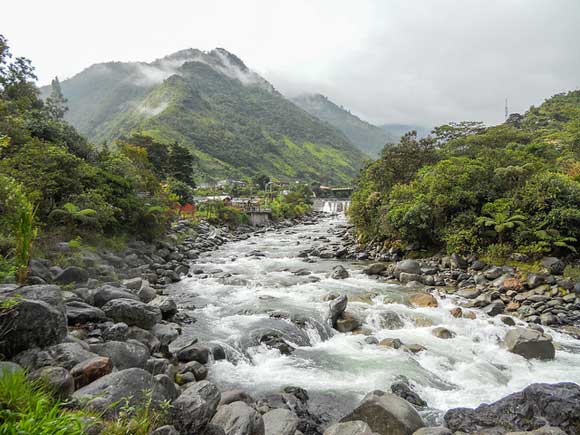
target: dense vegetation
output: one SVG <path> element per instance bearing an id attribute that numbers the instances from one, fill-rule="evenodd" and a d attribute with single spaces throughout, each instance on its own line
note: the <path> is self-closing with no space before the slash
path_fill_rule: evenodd
<path id="1" fill-rule="evenodd" d="M 344 108 L 338 106 L 323 95 L 317 94 L 307 94 L 291 99 L 294 103 L 312 115 L 330 124 L 339 130 L 355 145 L 361 150 L 370 156 L 377 157 L 380 153 L 385 143 L 398 141 L 399 136 L 391 134 L 387 131 L 362 120 Z"/>
<path id="2" fill-rule="evenodd" d="M 60 92 L 58 80 L 53 82 L 53 91 L 49 99 L 43 102 L 33 81 L 35 76 L 29 60 L 22 58 L 13 58 L 5 39 L 0 36 L 0 274 L 4 276 L 16 273 L 27 264 L 38 224 L 45 235 L 59 231 L 69 237 L 90 231 L 105 234 L 133 234 L 143 238 L 152 238 L 164 231 L 170 218 L 169 211 L 178 200 L 186 200 L 194 186 L 191 178 L 193 158 L 188 151 L 176 143 L 166 146 L 141 136 L 125 137 L 117 143 L 112 151 L 107 148 L 96 149 L 61 118 L 66 111 L 66 101 Z"/>
<path id="3" fill-rule="evenodd" d="M 65 117 L 82 132 L 98 144 L 136 133 L 147 135 L 162 143 L 168 144 L 179 142 L 196 156 L 196 168 L 200 179 L 250 176 L 260 173 L 280 178 L 336 183 L 349 182 L 356 174 L 366 156 L 355 147 L 336 129 L 301 110 L 275 90 L 269 83 L 251 71 L 235 56 L 221 48 L 206 53 L 191 49 L 179 52 L 150 64 L 138 63 L 111 63 L 94 65 L 61 84 L 70 108 Z M 43 94 L 50 94 L 47 87 Z"/>
<path id="4" fill-rule="evenodd" d="M 504 124 L 487 128 L 479 123 L 470 122 L 454 123 L 435 128 L 430 136 L 420 139 L 412 132 L 404 136 L 398 145 L 385 147 L 380 159 L 368 165 L 361 173 L 352 201 L 351 216 L 361 240 L 384 242 L 388 245 L 466 253 L 482 252 L 494 257 L 505 257 L 514 252 L 536 257 L 547 254 L 564 255 L 576 253 L 580 245 L 580 90 L 553 96 L 538 107 L 533 107 L 524 115 L 512 114 Z"/>

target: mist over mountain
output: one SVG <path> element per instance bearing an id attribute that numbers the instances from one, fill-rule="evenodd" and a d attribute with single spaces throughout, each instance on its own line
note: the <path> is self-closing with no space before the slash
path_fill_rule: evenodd
<path id="1" fill-rule="evenodd" d="M 183 50 L 149 63 L 141 62 L 111 62 L 92 65 L 73 77 L 62 82 L 62 91 L 68 102 L 67 120 L 96 143 L 111 142 L 120 137 L 139 132 L 165 143 L 178 142 L 191 150 L 197 158 L 199 172 L 204 176 L 214 177 L 251 175 L 261 173 L 281 178 L 310 180 L 333 183 L 347 183 L 356 175 L 366 155 L 354 146 L 344 134 L 298 107 L 274 89 L 271 84 L 246 66 L 241 59 L 224 49 L 218 48 L 208 52 L 192 49 Z M 44 88 L 42 93 L 47 94 L 49 88 Z"/>
<path id="2" fill-rule="evenodd" d="M 385 144 L 390 143 L 398 142 L 398 136 L 365 121 L 354 115 L 348 110 L 330 100 L 326 96 L 319 94 L 304 94 L 291 99 L 297 105 L 312 115 L 330 124 L 342 132 L 353 144 L 366 153 L 374 157 L 379 155 Z"/>
<path id="3" fill-rule="evenodd" d="M 418 125 L 404 124 L 384 124 L 379 127 L 394 138 L 395 136 L 397 143 L 401 136 L 410 131 L 416 131 L 419 138 L 424 137 L 428 135 L 431 129 L 427 127 Z"/>

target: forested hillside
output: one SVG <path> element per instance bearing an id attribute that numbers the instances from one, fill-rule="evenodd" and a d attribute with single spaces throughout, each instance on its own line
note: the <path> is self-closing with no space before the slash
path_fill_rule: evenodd
<path id="1" fill-rule="evenodd" d="M 178 142 L 192 151 L 197 158 L 198 172 L 201 176 L 242 176 L 263 173 L 276 177 L 335 183 L 345 183 L 355 176 L 365 157 L 345 136 L 331 126 L 322 122 L 297 107 L 279 93 L 266 81 L 248 68 L 239 58 L 223 49 L 217 49 L 207 53 L 196 50 L 185 50 L 150 63 L 110 63 L 94 65 L 61 84 L 63 94 L 68 99 L 69 109 L 66 118 L 83 133 L 98 144 L 137 132 L 167 144 Z"/>
<path id="2" fill-rule="evenodd" d="M 393 135 L 380 128 L 362 120 L 345 109 L 337 105 L 324 96 L 319 94 L 308 94 L 293 98 L 292 101 L 297 105 L 312 115 L 328 123 L 344 133 L 349 140 L 361 150 L 371 156 L 377 158 L 386 143 L 397 143 L 400 135 Z"/>
<path id="3" fill-rule="evenodd" d="M 494 257 L 505 257 L 516 251 L 531 258 L 547 254 L 567 255 L 580 250 L 580 90 L 553 96 L 538 107 L 532 107 L 525 115 L 512 114 L 504 124 L 487 128 L 478 123 L 466 122 L 436 127 L 428 138 L 419 139 L 411 134 L 404 136 L 399 145 L 385 150 L 381 158 L 365 167 L 358 181 L 358 187 L 352 198 L 351 217 L 362 241 L 383 241 L 392 246 L 411 246 L 417 249 L 445 249 L 449 252 L 471 253 L 482 252 Z"/>

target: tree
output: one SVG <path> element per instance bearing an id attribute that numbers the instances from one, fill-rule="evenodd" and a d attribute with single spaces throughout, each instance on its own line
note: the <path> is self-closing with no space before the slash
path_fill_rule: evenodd
<path id="1" fill-rule="evenodd" d="M 264 174 L 257 174 L 252 178 L 252 182 L 256 185 L 262 190 L 265 190 L 266 186 L 270 181 L 270 177 L 268 175 Z"/>
<path id="2" fill-rule="evenodd" d="M 477 121 L 463 121 L 459 122 L 451 122 L 448 124 L 442 125 L 434 128 L 431 134 L 439 145 L 444 144 L 452 140 L 477 134 L 483 133 L 486 129 L 484 123 Z"/>
<path id="3" fill-rule="evenodd" d="M 507 232 L 517 227 L 525 227 L 526 216 L 518 213 L 511 215 L 508 210 L 503 210 L 494 212 L 490 212 L 487 216 L 482 216 L 477 219 L 476 223 L 481 226 L 491 228 L 496 233 L 500 244 L 504 242 L 504 237 Z"/>
<path id="4" fill-rule="evenodd" d="M 195 183 L 193 179 L 193 169 L 194 157 L 188 149 L 175 142 L 170 148 L 168 160 L 169 174 L 167 174 L 195 189 Z"/>
<path id="5" fill-rule="evenodd" d="M 58 77 L 55 77 L 51 83 L 51 93 L 46 102 L 47 108 L 50 114 L 56 119 L 62 119 L 64 115 L 68 110 L 67 104 L 68 100 L 64 97 Z"/>

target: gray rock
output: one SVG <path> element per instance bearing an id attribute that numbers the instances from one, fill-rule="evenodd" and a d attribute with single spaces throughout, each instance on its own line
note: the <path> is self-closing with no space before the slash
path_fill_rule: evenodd
<path id="1" fill-rule="evenodd" d="M 547 360 L 555 358 L 555 348 L 550 338 L 538 331 L 524 328 L 513 328 L 505 335 L 504 343 L 508 351 L 522 356 L 527 359 L 538 359 Z"/>
<path id="2" fill-rule="evenodd" d="M 225 431 L 227 435 L 265 435 L 265 431 L 264 422 L 262 416 L 244 402 L 234 402 L 220 407 L 211 421 L 212 424 L 221 427 Z"/>
<path id="3" fill-rule="evenodd" d="M 381 273 L 386 270 L 386 264 L 384 263 L 375 263 L 366 267 L 362 272 L 368 275 L 377 275 Z"/>
<path id="4" fill-rule="evenodd" d="M 342 295 L 329 302 L 329 318 L 332 326 L 334 327 L 338 318 L 343 314 L 347 307 L 348 299 L 346 295 Z"/>
<path id="5" fill-rule="evenodd" d="M 333 268 L 331 275 L 330 273 L 330 278 L 337 279 L 345 279 L 349 277 L 349 273 L 342 265 L 338 265 Z"/>
<path id="6" fill-rule="evenodd" d="M 180 349 L 175 355 L 178 361 L 183 362 L 197 361 L 202 364 L 206 364 L 209 360 L 209 349 L 205 346 L 198 344 L 193 344 Z"/>
<path id="7" fill-rule="evenodd" d="M 477 409 L 461 408 L 451 409 L 444 416 L 445 424 L 451 431 L 473 433 L 496 427 L 501 428 L 505 431 L 528 431 L 541 428 L 547 425 L 558 427 L 570 435 L 580 435 L 580 386 L 573 383 L 560 383 L 558 384 L 532 384 L 521 391 L 507 396 L 494 403 L 480 405 Z"/>
<path id="8" fill-rule="evenodd" d="M 534 289 L 545 283 L 545 277 L 541 275 L 535 274 L 530 274 L 527 280 L 527 284 L 529 289 Z"/>
<path id="9" fill-rule="evenodd" d="M 489 280 L 494 280 L 500 277 L 503 273 L 503 269 L 499 267 L 493 267 L 488 270 L 484 272 L 484 277 Z"/>
<path id="10" fill-rule="evenodd" d="M 481 290 L 480 290 L 476 288 L 463 288 L 465 289 L 458 290 L 455 294 L 455 295 L 468 299 L 475 299 L 481 295 Z"/>
<path id="11" fill-rule="evenodd" d="M 162 346 L 167 346 L 176 339 L 179 335 L 179 331 L 175 327 L 170 324 L 159 323 L 155 325 L 151 328 L 151 332 L 159 341 Z"/>
<path id="12" fill-rule="evenodd" d="M 113 364 L 117 369 L 122 370 L 135 367 L 140 368 L 145 368 L 147 361 L 150 356 L 150 354 L 146 346 L 136 341 L 123 342 L 113 341 L 102 343 L 90 345 L 91 351 L 101 356 L 108 357 L 112 360 Z"/>
<path id="13" fill-rule="evenodd" d="M 411 389 L 408 383 L 404 381 L 398 381 L 391 384 L 391 389 L 392 393 L 396 395 L 410 403 L 418 407 L 426 407 L 427 403 L 415 392 Z"/>
<path id="14" fill-rule="evenodd" d="M 341 420 L 341 422 L 356 421 L 361 421 L 366 422 L 373 431 L 381 435 L 410 435 L 417 430 L 426 425 L 413 406 L 406 401 L 393 394 L 383 392 L 378 390 L 367 394 L 360 404 L 349 414 Z"/>
<path id="15" fill-rule="evenodd" d="M 397 263 L 394 271 L 397 276 L 401 273 L 407 273 L 411 274 L 420 275 L 422 272 L 420 264 L 414 260 L 404 260 Z"/>
<path id="16" fill-rule="evenodd" d="M 404 322 L 396 312 L 392 311 L 386 311 L 379 314 L 380 319 L 379 320 L 379 326 L 382 328 L 392 330 L 396 329 L 400 329 L 404 327 Z"/>
<path id="17" fill-rule="evenodd" d="M 460 255 L 456 253 L 455 253 L 450 256 L 450 264 L 452 268 L 466 270 L 468 265 L 466 260 Z"/>
<path id="18" fill-rule="evenodd" d="M 123 322 L 115 323 L 103 331 L 103 339 L 110 341 L 126 341 L 128 334 L 129 328 L 127 324 Z"/>
<path id="19" fill-rule="evenodd" d="M 105 313 L 100 309 L 84 302 L 76 301 L 72 301 L 65 304 L 68 323 L 70 325 L 74 325 L 92 322 L 98 323 L 104 321 L 106 317 Z"/>
<path id="20" fill-rule="evenodd" d="M 72 394 L 74 392 L 75 386 L 74 380 L 70 372 L 66 369 L 62 367 L 43 367 L 31 373 L 30 377 L 39 381 L 48 388 L 55 397 L 61 400 L 67 400 Z"/>
<path id="21" fill-rule="evenodd" d="M 361 323 L 359 319 L 355 317 L 351 312 L 345 312 L 336 320 L 335 327 L 338 331 L 343 333 L 350 332 L 360 327 Z"/>
<path id="22" fill-rule="evenodd" d="M 420 429 L 413 433 L 413 435 L 451 435 L 453 434 L 448 428 L 444 427 L 425 427 Z"/>
<path id="23" fill-rule="evenodd" d="M 164 389 L 154 378 L 151 374 L 141 368 L 131 368 L 111 373 L 102 377 L 78 390 L 72 396 L 76 402 L 91 410 L 102 413 L 109 418 L 115 418 L 124 405 L 136 407 L 144 406 L 150 402 L 154 410 L 161 403 L 169 398 Z"/>
<path id="24" fill-rule="evenodd" d="M 220 398 L 220 393 L 215 385 L 207 381 L 202 381 L 192 385 L 188 388 L 174 401 L 170 413 L 175 426 L 181 433 L 195 433 L 207 425 L 214 415 L 216 411 Z"/>
<path id="25" fill-rule="evenodd" d="M 351 421 L 347 422 L 339 423 L 334 424 L 326 429 L 323 435 L 377 435 L 376 432 L 373 432 L 367 423 L 362 421 Z"/>
<path id="26" fill-rule="evenodd" d="M 52 276 L 48 267 L 41 261 L 36 259 L 32 259 L 29 264 L 30 275 L 39 277 L 46 282 L 52 282 Z"/>
<path id="27" fill-rule="evenodd" d="M 146 329 L 152 328 L 155 324 L 160 322 L 162 318 L 161 311 L 158 307 L 152 306 L 136 300 L 125 298 L 109 300 L 102 308 L 106 315 L 117 322 L 123 322 L 130 326 L 137 326 Z"/>
<path id="28" fill-rule="evenodd" d="M 3 310 L 0 320 L 0 330 L 3 334 L 0 344 L 0 354 L 7 358 L 11 358 L 20 352 L 35 347 L 42 347 L 61 342 L 67 336 L 67 322 L 63 306 L 52 305 L 42 300 L 35 300 L 20 298 L 17 304 L 11 308 Z M 0 294 L 0 302 L 4 298 Z"/>
<path id="29" fill-rule="evenodd" d="M 131 326 L 128 330 L 127 339 L 135 340 L 146 346 L 152 354 L 160 350 L 161 344 L 157 337 L 151 332 L 143 329 L 136 326 Z"/>
<path id="30" fill-rule="evenodd" d="M 46 349 L 47 353 L 49 354 L 53 361 L 50 365 L 58 365 L 70 370 L 76 365 L 81 362 L 98 356 L 98 355 L 90 351 L 87 344 L 81 341 L 77 342 L 62 343 L 57 345 L 54 345 Z"/>
<path id="31" fill-rule="evenodd" d="M 489 316 L 495 316 L 503 313 L 505 309 L 505 304 L 500 300 L 495 300 L 488 305 L 483 308 L 482 311 Z"/>
<path id="32" fill-rule="evenodd" d="M 58 284 L 63 285 L 78 283 L 86 283 L 89 277 L 88 272 L 84 269 L 74 266 L 70 266 L 66 268 L 54 278 L 54 282 Z"/>
<path id="33" fill-rule="evenodd" d="M 158 296 L 149 302 L 149 305 L 156 307 L 158 307 L 161 311 L 163 319 L 169 319 L 173 317 L 178 312 L 178 308 L 176 303 L 172 297 L 166 296 Z"/>
<path id="34" fill-rule="evenodd" d="M 95 306 L 101 307 L 107 303 L 112 300 L 119 299 L 128 299 L 139 300 L 138 296 L 124 289 L 107 285 L 102 287 L 95 289 L 93 296 L 93 301 Z"/>
<path id="35" fill-rule="evenodd" d="M 174 426 L 170 425 L 167 425 L 160 427 L 151 432 L 150 435 L 180 435 L 180 434 Z"/>
<path id="36" fill-rule="evenodd" d="M 566 267 L 565 263 L 561 260 L 555 257 L 545 257 L 540 261 L 544 267 L 548 269 L 549 273 L 556 275 L 561 275 Z"/>
<path id="37" fill-rule="evenodd" d="M 436 327 L 431 331 L 433 335 L 439 338 L 444 339 L 449 339 L 454 338 L 456 334 L 448 329 L 443 327 Z"/>
<path id="38" fill-rule="evenodd" d="M 141 277 L 137 277 L 125 280 L 122 282 L 123 286 L 130 290 L 135 291 L 135 292 L 141 288 L 143 281 Z"/>
<path id="39" fill-rule="evenodd" d="M 241 401 L 251 405 L 255 402 L 254 398 L 246 392 L 242 390 L 230 390 L 222 392 L 221 399 L 218 406 L 226 405 L 234 402 Z"/>
<path id="40" fill-rule="evenodd" d="M 294 434 L 298 427 L 299 421 L 298 417 L 293 413 L 286 409 L 275 409 L 268 412 L 263 415 L 263 420 L 265 435 L 294 435 Z"/>
<path id="41" fill-rule="evenodd" d="M 14 362 L 6 361 L 0 361 L 0 377 L 2 377 L 4 373 L 12 374 L 13 373 L 23 370 L 23 368 L 18 364 Z"/>

